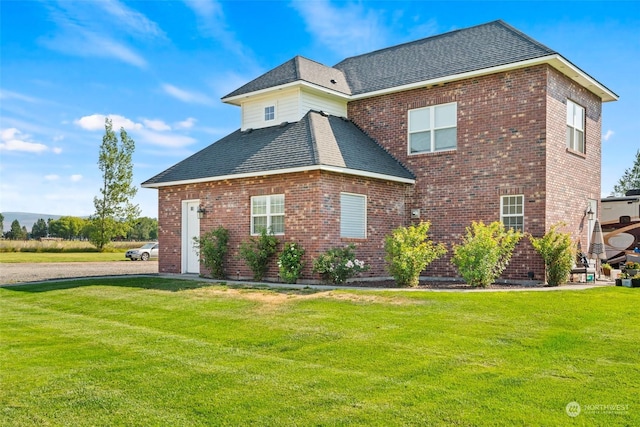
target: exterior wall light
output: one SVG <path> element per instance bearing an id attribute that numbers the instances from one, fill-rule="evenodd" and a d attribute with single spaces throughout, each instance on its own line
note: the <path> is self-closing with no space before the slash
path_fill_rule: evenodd
<path id="1" fill-rule="evenodd" d="M 206 212 L 205 208 L 201 205 L 200 205 L 197 210 L 198 218 L 200 219 L 204 218 Z"/>

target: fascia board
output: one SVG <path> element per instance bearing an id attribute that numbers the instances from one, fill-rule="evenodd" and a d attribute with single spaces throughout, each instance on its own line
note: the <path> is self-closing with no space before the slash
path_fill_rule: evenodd
<path id="1" fill-rule="evenodd" d="M 409 184 L 415 184 L 415 179 L 404 178 L 383 174 L 324 165 L 316 165 L 316 166 L 292 168 L 239 174 L 233 174 L 220 176 L 176 181 L 159 183 L 144 184 L 140 185 L 144 188 L 156 188 L 180 185 L 185 185 L 228 180 L 285 174 L 314 171 L 325 171 L 359 176 Z"/>
<path id="2" fill-rule="evenodd" d="M 302 86 L 310 89 L 316 91 L 336 97 L 347 101 L 351 99 L 350 95 L 321 86 L 304 81 L 299 80 L 281 85 L 263 89 L 231 97 L 222 98 L 222 102 L 239 106 L 247 99 L 263 95 L 269 95 L 274 92 L 291 88 L 300 87 Z"/>

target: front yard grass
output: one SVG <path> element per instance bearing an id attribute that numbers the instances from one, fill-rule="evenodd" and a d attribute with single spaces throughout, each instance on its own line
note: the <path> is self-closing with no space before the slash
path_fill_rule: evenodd
<path id="1" fill-rule="evenodd" d="M 280 425 L 640 425 L 640 291 L 613 287 L 585 290 L 463 293 L 455 292 L 267 290 L 245 289 L 166 278 L 86 280 L 0 288 L 0 424 L 16 426 L 39 425 L 130 425 Z M 581 405 L 577 417 L 568 417 L 566 407 L 572 401 Z"/>

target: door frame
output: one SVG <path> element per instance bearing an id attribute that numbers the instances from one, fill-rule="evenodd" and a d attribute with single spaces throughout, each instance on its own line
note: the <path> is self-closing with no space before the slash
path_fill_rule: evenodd
<path id="1" fill-rule="evenodd" d="M 196 204 L 196 210 L 200 203 L 200 199 L 188 199 L 182 201 L 181 211 L 182 215 L 181 222 L 182 225 L 181 230 L 181 274 L 200 274 L 200 263 L 198 259 L 198 271 L 194 272 L 192 271 L 188 271 L 189 253 L 191 248 L 189 240 L 189 213 L 188 209 L 191 204 Z M 197 230 L 197 237 L 200 237 L 200 221 L 196 212 L 193 225 Z"/>

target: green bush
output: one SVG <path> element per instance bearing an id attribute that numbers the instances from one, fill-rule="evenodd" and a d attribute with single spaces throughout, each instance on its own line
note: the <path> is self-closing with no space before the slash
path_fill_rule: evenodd
<path id="1" fill-rule="evenodd" d="M 392 234 L 385 237 L 385 250 L 386 254 L 385 259 L 388 265 L 388 270 L 399 286 L 417 286 L 419 283 L 419 278 L 420 272 L 424 270 L 427 265 L 447 252 L 445 245 L 441 243 L 436 244 L 428 239 L 428 231 L 430 227 L 430 222 L 422 222 L 416 226 L 412 225 L 408 227 L 399 227 L 393 230 Z"/>
<path id="2" fill-rule="evenodd" d="M 283 251 L 280 253 L 278 263 L 280 276 L 285 283 L 296 283 L 304 266 L 302 259 L 306 251 L 297 243 L 291 242 L 285 244 Z"/>
<path id="3" fill-rule="evenodd" d="M 551 286 L 557 286 L 566 282 L 568 278 L 576 257 L 576 249 L 569 233 L 562 233 L 557 229 L 564 224 L 560 223 L 552 226 L 548 232 L 541 238 L 536 238 L 530 235 L 528 236 L 534 249 L 540 254 L 543 259 L 545 266 L 545 275 L 546 283 Z"/>
<path id="4" fill-rule="evenodd" d="M 246 242 L 241 243 L 240 250 L 240 257 L 246 261 L 253 273 L 253 278 L 256 282 L 262 280 L 269 268 L 269 261 L 277 251 L 278 239 L 272 233 L 268 233 L 266 229 L 262 229 L 261 234 L 257 237 L 252 237 Z"/>
<path id="5" fill-rule="evenodd" d="M 355 246 L 351 244 L 343 248 L 331 248 L 314 260 L 313 267 L 313 271 L 321 274 L 324 281 L 336 284 L 342 284 L 348 279 L 353 277 L 363 271 L 367 271 L 370 267 L 363 262 L 355 257 Z"/>
<path id="6" fill-rule="evenodd" d="M 204 265 L 210 272 L 212 277 L 216 279 L 222 279 L 226 277 L 224 266 L 225 257 L 228 251 L 229 231 L 220 225 L 217 229 L 211 230 L 206 233 L 199 238 L 193 237 L 199 249 L 199 254 Z"/>
<path id="7" fill-rule="evenodd" d="M 466 234 L 461 245 L 454 245 L 452 261 L 457 268 L 458 272 L 465 282 L 476 287 L 486 287 L 494 282 L 502 273 L 509 263 L 515 246 L 522 237 L 522 233 L 513 229 L 506 230 L 502 222 L 494 222 L 488 225 L 474 221 L 471 226 L 466 228 Z"/>

